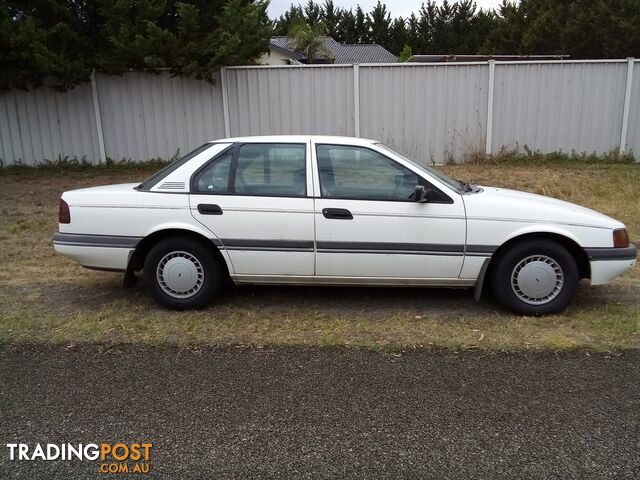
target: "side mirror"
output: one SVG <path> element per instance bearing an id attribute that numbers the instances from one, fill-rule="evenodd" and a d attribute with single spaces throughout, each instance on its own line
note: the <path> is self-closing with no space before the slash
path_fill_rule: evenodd
<path id="1" fill-rule="evenodd" d="M 423 203 L 428 203 L 428 193 L 425 187 L 421 185 L 417 185 L 415 188 L 413 193 L 411 197 L 414 202 Z"/>

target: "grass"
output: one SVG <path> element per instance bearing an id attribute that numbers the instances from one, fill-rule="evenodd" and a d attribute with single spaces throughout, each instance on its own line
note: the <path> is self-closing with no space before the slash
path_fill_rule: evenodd
<path id="1" fill-rule="evenodd" d="M 489 308 L 483 313 L 424 313 L 420 316 L 408 311 L 371 313 L 306 311 L 303 307 L 295 312 L 261 312 L 260 308 L 249 309 L 229 306 L 197 312 L 168 312 L 142 305 L 132 305 L 128 300 L 118 300 L 94 312 L 78 311 L 65 316 L 42 313 L 35 315 L 33 310 L 14 311 L 2 315 L 0 342 L 15 344 L 47 343 L 67 345 L 86 342 L 109 343 L 137 343 L 154 346 L 173 344 L 184 346 L 223 345 L 283 346 L 344 346 L 386 350 L 437 347 L 456 349 L 482 348 L 503 351 L 524 350 L 567 350 L 581 348 L 597 351 L 609 351 L 637 348 L 640 331 L 640 309 L 623 306 L 572 309 L 565 315 L 541 318 L 510 316 Z"/>
<path id="2" fill-rule="evenodd" d="M 28 165 L 21 163 L 16 163 L 5 166 L 0 160 L 0 177 L 19 175 L 23 177 L 48 175 L 61 176 L 75 175 L 79 172 L 86 172 L 93 174 L 108 172 L 118 173 L 131 172 L 153 172 L 159 170 L 173 161 L 177 157 L 167 160 L 159 159 L 153 159 L 141 162 L 134 161 L 131 159 L 122 159 L 118 161 L 108 158 L 106 162 L 97 164 L 87 161 L 85 157 L 80 158 L 74 157 L 60 157 L 55 160 L 45 160 L 35 165 Z"/>
<path id="3" fill-rule="evenodd" d="M 74 344 L 88 342 L 194 346 L 219 345 L 290 346 L 296 345 L 349 346 L 389 350 L 432 346 L 459 349 L 478 348 L 496 350 L 569 350 L 577 348 L 602 351 L 640 348 L 640 269 L 636 268 L 612 285 L 596 287 L 581 286 L 577 299 L 566 313 L 542 318 L 517 317 L 506 313 L 490 300 L 475 304 L 469 291 L 450 290 L 367 288 L 239 287 L 226 292 L 212 307 L 199 312 L 170 312 L 156 306 L 140 286 L 126 292 L 120 289 L 121 278 L 118 274 L 88 271 L 52 251 L 51 236 L 56 229 L 58 198 L 61 191 L 87 186 L 143 180 L 157 165 L 122 165 L 77 168 L 21 168 L 0 170 L 0 259 L 0 344 Z M 529 163 L 514 160 L 470 165 L 449 165 L 441 168 L 448 174 L 475 183 L 513 188 L 553 196 L 594 208 L 626 222 L 632 239 L 640 239 L 640 165 L 621 162 L 581 162 L 579 167 L 566 161 Z"/>

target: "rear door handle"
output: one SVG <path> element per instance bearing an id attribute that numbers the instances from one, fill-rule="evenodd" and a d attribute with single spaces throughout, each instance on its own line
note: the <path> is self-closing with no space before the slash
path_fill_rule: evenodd
<path id="1" fill-rule="evenodd" d="M 223 211 L 219 205 L 213 204 L 198 204 L 197 207 L 198 212 L 203 215 L 222 215 Z"/>
<path id="2" fill-rule="evenodd" d="M 335 219 L 350 220 L 354 218 L 350 211 L 346 209 L 336 208 L 326 208 L 322 210 L 322 212 L 324 217 L 328 219 Z"/>

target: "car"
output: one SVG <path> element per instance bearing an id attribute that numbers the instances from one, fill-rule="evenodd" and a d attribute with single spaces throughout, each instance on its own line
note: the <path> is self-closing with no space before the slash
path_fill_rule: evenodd
<path id="1" fill-rule="evenodd" d="M 494 187 L 470 185 L 417 162 L 376 140 L 327 136 L 266 136 L 222 139 L 208 142 L 140 183 L 101 186 L 64 192 L 60 198 L 59 229 L 52 240 L 56 251 L 91 269 L 124 272 L 123 285 L 130 288 L 142 275 L 146 289 L 164 307 L 181 310 L 206 307 L 218 294 L 227 279 L 239 284 L 473 287 L 476 300 L 488 289 L 507 308 L 521 315 L 553 314 L 566 308 L 576 293 L 580 278 L 589 278 L 592 286 L 608 283 L 634 266 L 637 252 L 621 222 L 581 206 L 538 195 Z"/>

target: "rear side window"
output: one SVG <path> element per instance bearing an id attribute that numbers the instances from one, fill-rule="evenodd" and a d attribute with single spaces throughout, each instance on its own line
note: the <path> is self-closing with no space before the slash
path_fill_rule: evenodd
<path id="1" fill-rule="evenodd" d="M 231 164 L 233 156 L 233 150 L 229 150 L 222 154 L 205 168 L 199 172 L 195 178 L 194 185 L 195 191 L 204 193 L 223 194 L 229 192 L 229 179 L 231 168 Z"/>
<path id="2" fill-rule="evenodd" d="M 238 195 L 283 196 L 306 196 L 306 146 L 302 144 L 245 144 L 240 147 L 238 154 L 237 163 L 233 185 L 234 193 Z"/>
<path id="3" fill-rule="evenodd" d="M 149 190 L 161 180 L 196 156 L 215 145 L 211 143 L 206 143 L 179 159 L 171 163 L 156 173 L 136 187 L 139 190 Z"/>

